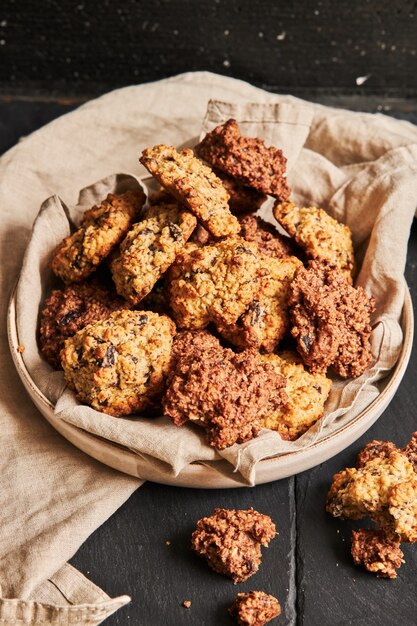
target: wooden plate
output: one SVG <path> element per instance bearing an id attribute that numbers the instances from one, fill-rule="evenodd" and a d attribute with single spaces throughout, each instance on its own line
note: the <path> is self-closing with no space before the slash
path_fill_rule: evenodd
<path id="1" fill-rule="evenodd" d="M 127 449 L 77 428 L 59 419 L 54 413 L 54 406 L 41 392 L 33 382 L 17 349 L 19 344 L 16 325 L 15 293 L 13 293 L 9 304 L 8 315 L 8 333 L 10 350 L 18 373 L 33 402 L 48 421 L 60 434 L 77 447 L 92 457 L 111 467 L 133 476 L 152 481 L 171 485 L 200 488 L 226 488 L 247 486 L 238 473 L 233 473 L 233 468 L 225 461 L 217 461 L 209 465 L 197 463 L 187 466 L 178 476 L 174 476 L 160 464 L 150 457 L 139 456 Z M 322 463 L 350 445 L 372 426 L 385 409 L 395 394 L 407 367 L 412 347 L 414 324 L 412 302 L 407 288 L 402 317 L 402 326 L 404 338 L 401 354 L 391 375 L 382 381 L 384 387 L 379 396 L 362 412 L 347 425 L 306 449 L 259 462 L 256 471 L 256 484 L 262 484 L 296 474 Z"/>

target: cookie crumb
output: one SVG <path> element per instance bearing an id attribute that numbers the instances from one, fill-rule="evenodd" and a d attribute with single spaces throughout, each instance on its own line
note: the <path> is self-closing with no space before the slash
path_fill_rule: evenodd
<path id="1" fill-rule="evenodd" d="M 188 609 L 189 608 L 191 607 L 191 603 L 192 604 L 190 600 L 186 600 L 183 602 L 183 606 Z"/>
<path id="2" fill-rule="evenodd" d="M 17 348 L 17 350 L 19 353 L 23 353 L 25 350 L 25 346 L 23 344 L 19 344 Z"/>
<path id="3" fill-rule="evenodd" d="M 171 541 L 170 540 L 166 540 L 165 543 L 165 545 L 170 546 L 171 545 Z"/>

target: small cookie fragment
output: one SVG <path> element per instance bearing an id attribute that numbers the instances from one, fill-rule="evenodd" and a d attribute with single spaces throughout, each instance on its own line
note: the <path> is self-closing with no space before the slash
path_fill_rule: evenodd
<path id="1" fill-rule="evenodd" d="M 371 331 L 370 317 L 375 308 L 374 299 L 368 297 L 361 287 L 353 288 L 340 271 L 316 261 L 310 261 L 307 268 L 299 268 L 291 284 L 289 303 L 291 308 L 292 334 L 297 340 L 297 349 L 306 364 L 313 373 L 325 373 L 330 365 L 343 378 L 360 376 L 372 361 L 371 345 L 369 340 Z"/>
<path id="2" fill-rule="evenodd" d="M 190 329 L 202 329 L 211 321 L 228 324 L 234 323 L 254 299 L 259 288 L 259 271 L 260 263 L 255 245 L 237 237 L 226 239 L 209 246 L 200 247 L 189 243 L 171 268 L 168 277 L 169 300 L 175 320 L 179 327 Z"/>
<path id="3" fill-rule="evenodd" d="M 161 144 L 144 150 L 141 157 L 140 161 L 148 170 L 179 202 L 184 204 L 203 224 L 215 237 L 230 236 L 239 232 L 239 222 L 231 213 L 228 204 L 229 196 L 222 183 L 213 172 L 213 171 L 195 157 L 192 150 L 186 149 L 178 152 L 171 146 Z"/>
<path id="4" fill-rule="evenodd" d="M 403 451 L 407 456 L 410 461 L 413 465 L 415 471 L 417 472 L 417 431 L 413 433 L 413 434 L 410 440 L 407 445 L 403 449 Z"/>
<path id="5" fill-rule="evenodd" d="M 55 249 L 50 265 L 52 271 L 66 283 L 79 282 L 87 278 L 108 255 L 123 238 L 146 200 L 145 192 L 141 189 L 135 192 L 129 191 L 120 195 L 108 194 L 107 198 L 98 206 L 94 206 L 86 212 L 78 230 L 64 239 L 62 243 Z"/>
<path id="6" fill-rule="evenodd" d="M 260 430 L 263 417 L 275 410 L 283 400 L 282 391 L 285 381 L 269 364 L 263 362 L 256 351 L 248 350 L 238 354 L 223 348 L 215 337 L 203 332 L 195 333 L 179 333 L 174 343 L 173 356 L 174 367 L 170 376 L 163 402 L 164 411 L 178 427 L 190 420 L 203 426 L 206 430 L 209 444 L 220 450 L 237 443 L 242 443 L 256 437 Z M 179 346 L 174 345 L 179 341 Z"/>
<path id="7" fill-rule="evenodd" d="M 209 566 L 216 572 L 230 577 L 235 584 L 244 582 L 257 571 L 261 562 L 261 545 L 267 546 L 277 533 L 275 525 L 269 516 L 259 513 L 253 509 L 241 510 L 230 510 L 217 508 L 210 517 L 201 518 L 197 523 L 197 527 L 192 536 L 192 547 L 198 555 L 206 559 Z"/>
<path id="8" fill-rule="evenodd" d="M 273 596 L 261 591 L 251 591 L 248 593 L 238 593 L 232 605 L 229 609 L 229 613 L 237 622 L 241 626 L 263 626 L 281 614 L 281 607 L 277 599 Z"/>
<path id="9" fill-rule="evenodd" d="M 269 256 L 259 255 L 261 276 L 259 292 L 246 310 L 234 324 L 218 324 L 217 328 L 220 334 L 231 343 L 240 348 L 248 348 L 255 347 L 266 352 L 272 352 L 289 329 L 289 297 L 290 285 L 298 268 L 302 267 L 302 263 L 298 258 L 291 256 L 279 259 Z"/>
<path id="10" fill-rule="evenodd" d="M 253 242 L 257 245 L 259 253 L 276 258 L 282 258 L 295 255 L 295 246 L 290 238 L 280 234 L 273 225 L 265 221 L 258 216 L 249 215 L 240 220 L 241 230 L 241 236 L 247 241 Z"/>
<path id="11" fill-rule="evenodd" d="M 89 324 L 67 340 L 61 354 L 61 359 L 66 381 L 69 387 L 76 392 L 78 400 L 87 404 L 97 410 L 117 417 L 149 409 L 162 393 L 166 377 L 170 368 L 172 343 L 176 325 L 167 317 L 152 312 L 136 311 L 116 311 L 106 319 Z"/>
<path id="12" fill-rule="evenodd" d="M 267 199 L 266 195 L 251 188 L 243 185 L 238 181 L 228 176 L 220 171 L 215 171 L 215 173 L 222 182 L 229 195 L 229 200 L 228 202 L 230 210 L 233 214 L 238 216 L 249 213 L 255 213 Z"/>
<path id="13" fill-rule="evenodd" d="M 305 252 L 310 258 L 320 260 L 338 268 L 351 283 L 355 267 L 354 251 L 352 241 L 352 233 L 348 227 L 334 219 L 323 209 L 312 207 L 299 208 L 291 202 L 275 203 L 273 211 L 275 217 L 279 223 Z"/>
<path id="14" fill-rule="evenodd" d="M 365 445 L 365 447 L 358 453 L 357 460 L 357 468 L 361 468 L 365 466 L 367 462 L 376 458 L 388 458 L 392 451 L 399 451 L 397 447 L 391 442 L 387 442 L 376 440 L 374 440 Z"/>
<path id="15" fill-rule="evenodd" d="M 113 311 L 130 308 L 128 303 L 118 297 L 103 285 L 94 280 L 74 285 L 69 285 L 62 289 L 54 290 L 46 301 L 41 315 L 40 326 L 40 345 L 42 353 L 50 365 L 56 369 L 61 368 L 60 353 L 66 339 L 72 336 L 79 330 L 89 324 L 98 320 L 107 318 Z"/>
<path id="16" fill-rule="evenodd" d="M 190 213 L 175 203 L 167 204 L 153 205 L 149 208 L 144 219 L 133 226 L 121 244 L 119 254 L 111 263 L 111 270 L 118 293 L 126 298 L 132 305 L 136 305 L 148 294 L 165 271 L 170 267 L 190 236 L 196 225 L 196 218 Z"/>
<path id="17" fill-rule="evenodd" d="M 404 563 L 403 554 L 398 539 L 394 536 L 387 535 L 384 531 L 378 530 L 361 529 L 357 531 L 352 531 L 352 537 L 351 554 L 356 565 L 361 565 L 370 572 L 375 573 L 377 577 L 381 577 L 393 579 L 397 578 L 397 569 Z"/>
<path id="18" fill-rule="evenodd" d="M 195 149 L 198 155 L 214 167 L 261 193 L 271 195 L 282 200 L 287 200 L 291 192 L 286 180 L 286 159 L 281 150 L 274 147 L 266 147 L 263 140 L 241 136 L 237 122 L 233 119 L 229 119 L 224 124 L 217 127 L 205 136 Z"/>
<path id="19" fill-rule="evenodd" d="M 299 356 L 295 352 L 286 351 L 279 354 L 264 355 L 262 358 L 273 365 L 277 373 L 283 376 L 286 380 L 285 391 L 286 395 L 281 406 L 263 419 L 263 427 L 277 431 L 283 440 L 295 440 L 310 428 L 324 414 L 324 405 L 330 393 L 332 381 L 323 374 L 312 374 L 305 369 Z"/>

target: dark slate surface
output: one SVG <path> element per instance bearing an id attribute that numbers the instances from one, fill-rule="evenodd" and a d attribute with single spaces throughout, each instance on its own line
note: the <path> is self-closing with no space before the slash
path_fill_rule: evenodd
<path id="1" fill-rule="evenodd" d="M 342 522 L 326 516 L 323 509 L 325 498 L 333 473 L 354 462 L 356 453 L 371 438 L 391 439 L 402 446 L 417 427 L 416 407 L 417 357 L 414 349 L 408 370 L 392 403 L 371 430 L 349 448 L 324 464 L 293 478 L 254 488 L 222 491 L 186 490 L 147 483 L 81 546 L 71 562 L 112 596 L 126 593 L 132 596 L 132 603 L 105 621 L 110 626 L 176 626 L 189 624 L 193 626 L 217 626 L 232 624 L 226 610 L 238 591 L 259 588 L 275 594 L 283 606 L 283 615 L 275 622 L 284 626 L 376 626 L 380 624 L 410 626 L 417 624 L 417 584 L 416 579 L 417 549 L 412 546 L 404 548 L 406 563 L 401 567 L 398 581 L 379 580 L 352 565 L 349 554 L 350 522 Z M 190 537 L 197 519 L 208 514 L 217 506 L 240 508 L 251 506 L 272 516 L 277 524 L 280 534 L 264 552 L 263 563 L 259 572 L 245 584 L 234 586 L 230 581 L 215 574 L 190 551 Z M 76 105 L 60 102 L 4 101 L 0 102 L 0 151 L 5 150 L 20 137 Z M 414 302 L 417 297 L 417 226 L 412 229 L 406 275 Z M 411 104 L 401 100 L 391 114 L 415 121 L 417 109 L 407 114 Z M 355 109 L 377 110 L 381 100 L 353 98 Z M 190 610 L 182 606 L 183 600 L 192 600 Z M 346 99 L 333 102 L 346 104 Z"/>
<path id="2" fill-rule="evenodd" d="M 0 7 L 0 88 L 3 93 L 24 94 L 93 95 L 123 85 L 146 82 L 189 70 L 208 70 L 243 79 L 274 90 L 314 94 L 347 93 L 398 95 L 403 98 L 417 94 L 417 9 L 414 0 L 370 0 L 342 2 L 323 0 L 279 2 L 272 0 L 153 0 L 146 2 L 135 0 L 45 0 L 2 0 Z M 360 77 L 368 77 L 361 86 Z"/>

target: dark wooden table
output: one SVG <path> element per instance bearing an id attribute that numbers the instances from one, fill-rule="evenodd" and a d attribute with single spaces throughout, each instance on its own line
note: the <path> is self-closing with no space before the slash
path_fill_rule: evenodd
<path id="1" fill-rule="evenodd" d="M 367 0 L 337 3 L 332 0 L 281 2 L 269 0 L 181 0 L 59 1 L 3 0 L 0 10 L 0 154 L 13 145 L 18 139 L 85 100 L 119 86 L 153 80 L 185 71 L 204 69 L 241 78 L 272 91 L 290 93 L 336 106 L 386 113 L 417 123 L 417 2 L 409 1 Z M 226 610 L 237 592 L 260 588 L 279 597 L 284 614 L 273 624 L 300 626 L 398 626 L 417 625 L 417 546 L 405 546 L 405 562 L 396 581 L 380 580 L 353 565 L 350 555 L 350 533 L 355 524 L 332 519 L 324 513 L 325 498 L 333 473 L 354 463 L 357 451 L 372 438 L 393 441 L 402 446 L 417 427 L 417 354 L 414 348 L 408 370 L 393 401 L 374 426 L 355 444 L 324 464 L 295 477 L 254 488 L 219 491 L 189 490 L 146 483 L 82 546 L 71 562 L 112 596 L 128 593 L 133 601 L 105 622 L 110 626 L 217 626 L 232 624 Z M 252 506 L 275 519 L 280 534 L 265 552 L 259 573 L 239 587 L 214 573 L 190 551 L 190 536 L 197 520 L 219 506 L 241 508 Z M 406 275 L 414 303 L 417 299 L 417 226 L 412 226 Z M 184 599 L 192 601 L 189 609 L 182 607 Z"/>

